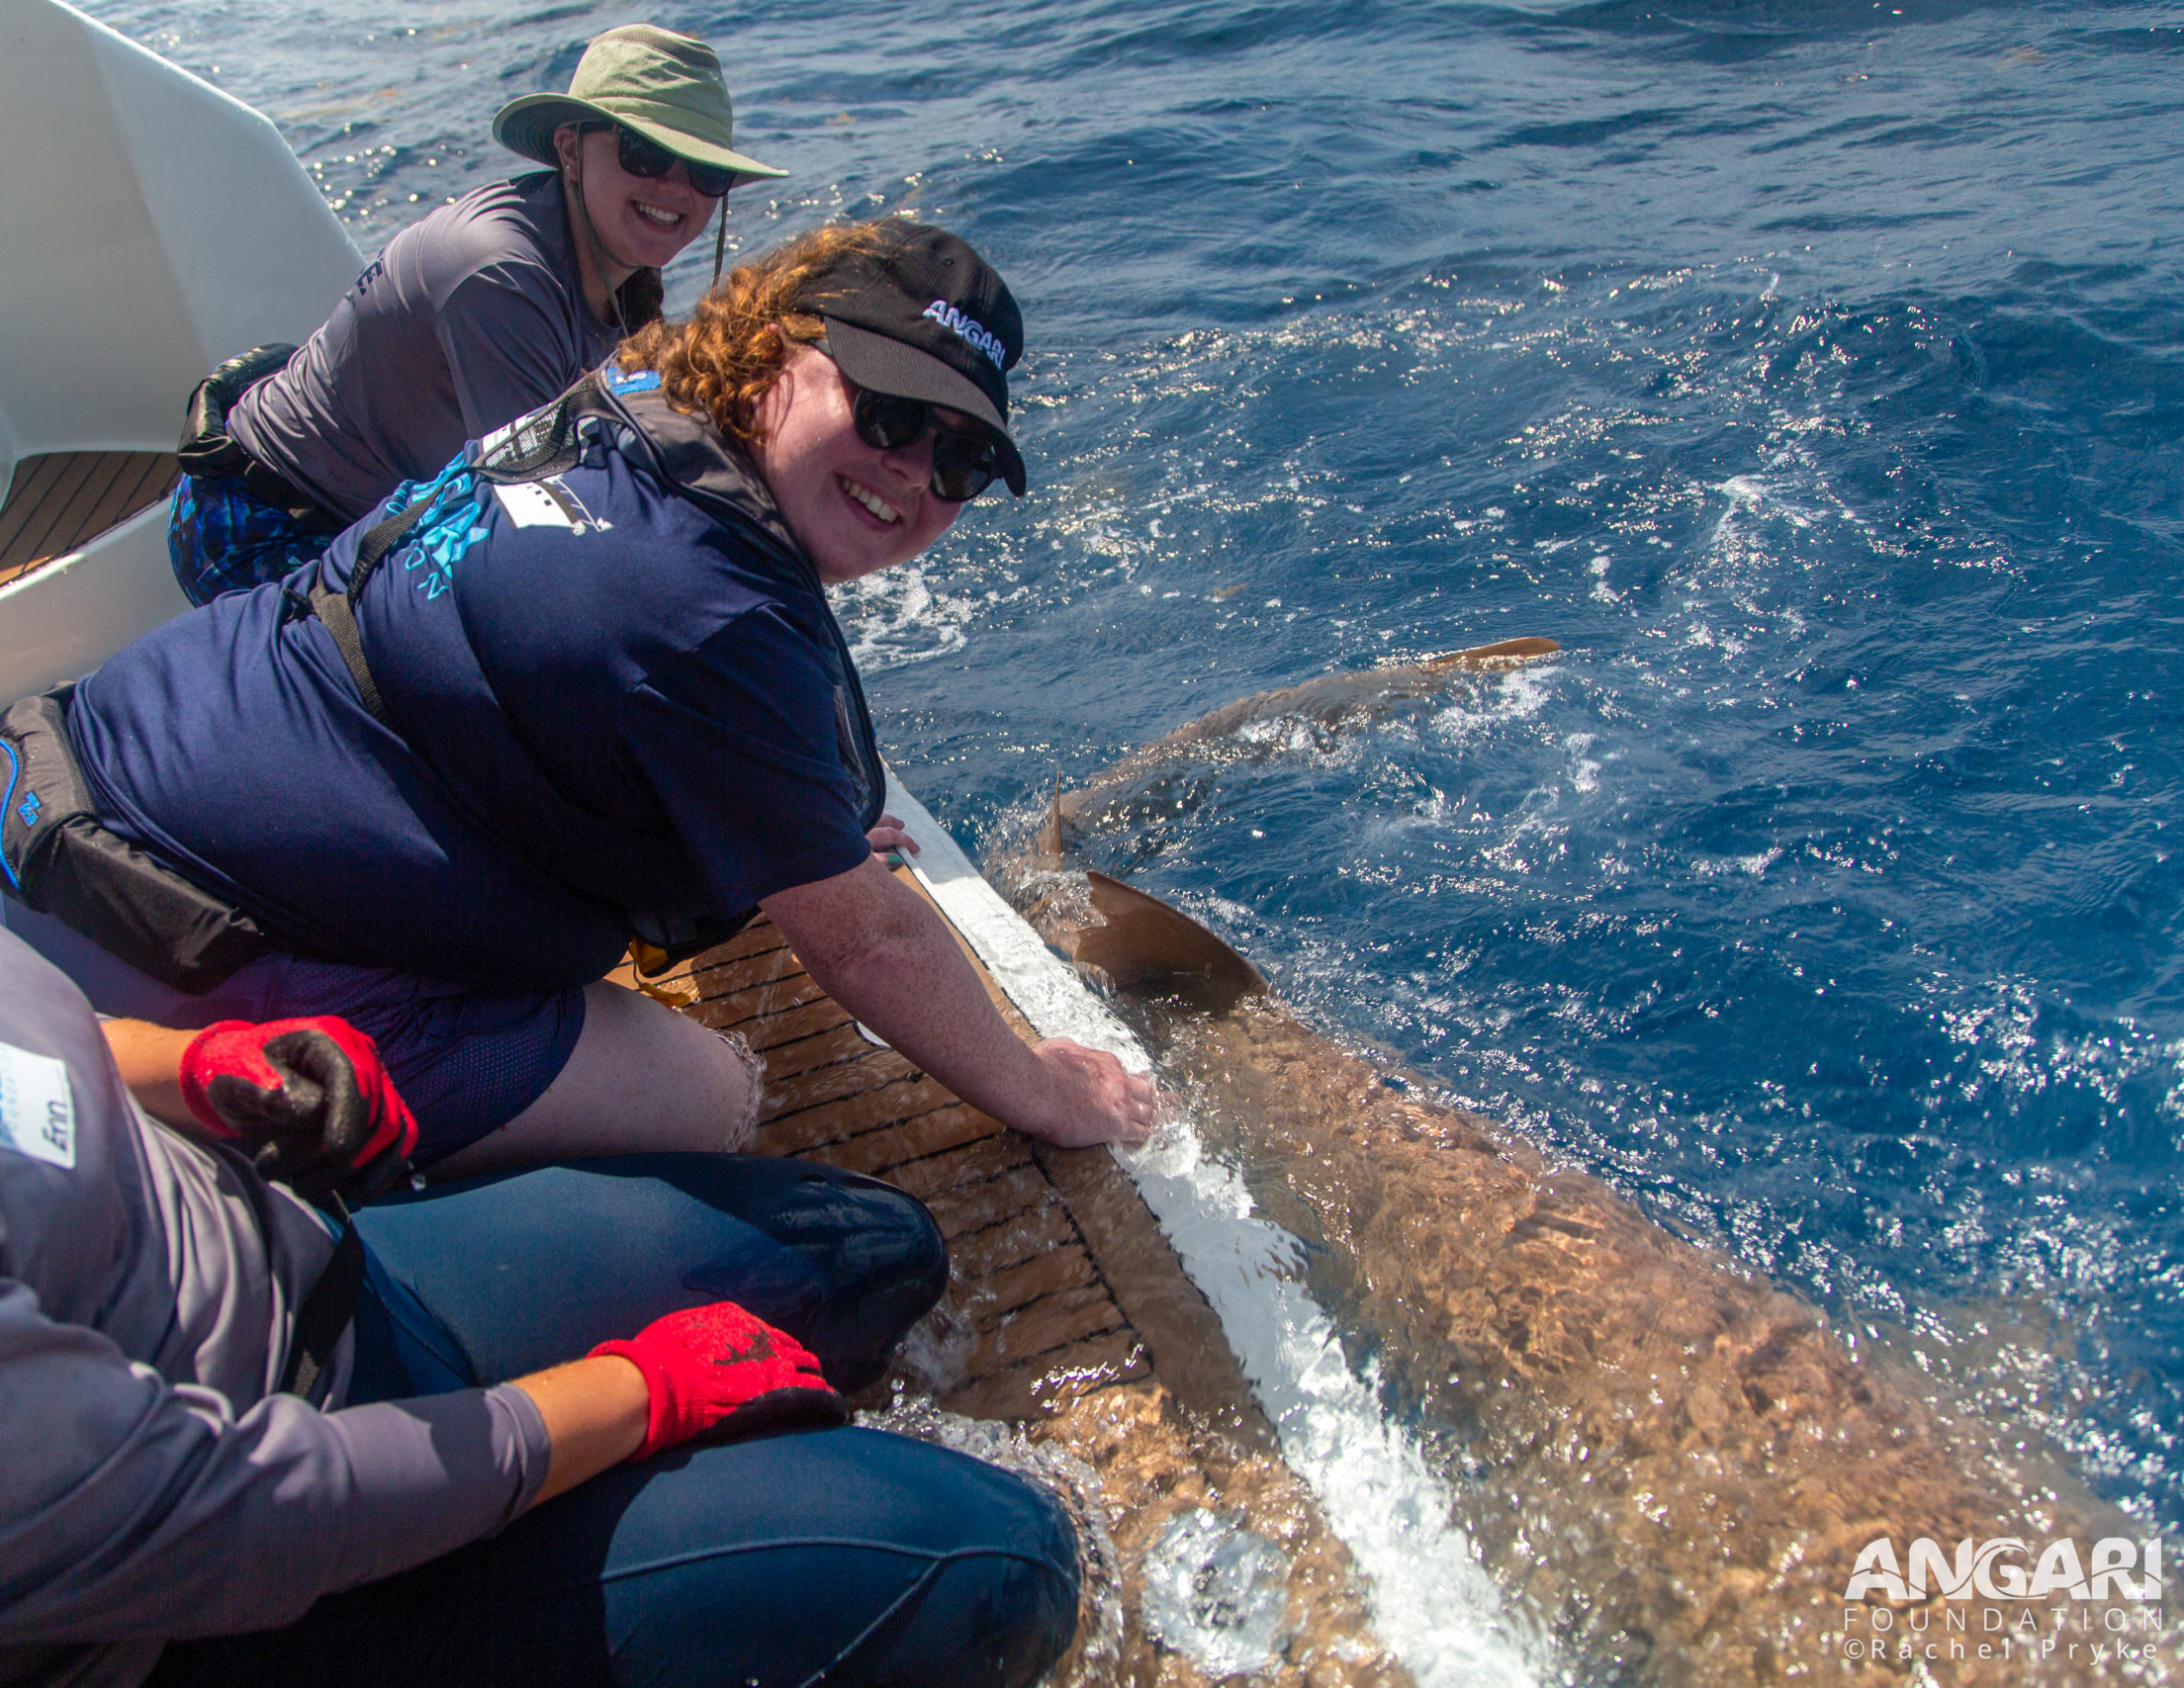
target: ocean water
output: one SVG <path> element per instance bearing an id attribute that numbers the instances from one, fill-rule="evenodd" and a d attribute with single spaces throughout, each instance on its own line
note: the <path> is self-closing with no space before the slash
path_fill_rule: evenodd
<path id="1" fill-rule="evenodd" d="M 1500 685 L 1227 767 L 1185 810 L 1084 840 L 1084 859 L 1184 905 L 1233 939 L 1318 1023 L 1387 1054 L 1898 1349 L 1947 1396 L 2048 1437 L 2093 1488 L 2146 1527 L 2184 1523 L 2184 1457 L 2172 1445 L 2184 1381 L 2184 879 L 2179 625 L 2184 10 L 2172 5 L 1605 0 L 1592 4 L 779 4 L 654 11 L 723 48 L 748 149 L 794 175 L 732 201 L 731 242 L 750 251 L 831 217 L 911 211 L 968 234 L 1012 279 L 1031 328 L 1019 389 L 1034 494 L 975 504 L 926 561 L 846 597 L 887 754 L 973 851 L 1020 837 L 1046 791 L 1234 696 L 1522 633 L 1558 638 L 1564 655 Z M 485 137 L 500 101 L 565 80 L 587 37 L 633 14 L 582 3 L 520 8 L 448 0 L 97 4 L 95 15 L 265 110 L 366 246 L 509 163 Z M 671 275 L 671 305 L 703 285 L 710 252 Z"/>

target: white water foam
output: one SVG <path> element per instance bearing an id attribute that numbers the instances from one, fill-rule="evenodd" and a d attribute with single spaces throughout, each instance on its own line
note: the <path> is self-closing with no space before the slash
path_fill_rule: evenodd
<path id="1" fill-rule="evenodd" d="M 853 658 L 862 673 L 879 672 L 961 651 L 967 642 L 966 626 L 983 606 L 973 597 L 935 590 L 922 565 L 887 570 L 849 583 L 835 592 L 837 612 L 850 639 Z"/>
<path id="2" fill-rule="evenodd" d="M 1454 1514 L 1452 1495 L 1411 1435 L 1384 1418 L 1373 1377 L 1350 1367 L 1332 1322 L 1301 1285 L 1302 1243 L 1258 1213 L 1235 1172 L 1204 1157 L 1195 1125 L 1185 1117 L 1168 1120 L 1144 1149 L 1117 1152 L 1193 1281 L 1215 1309 L 1292 1468 L 1306 1482 L 1368 1581 L 1374 1630 L 1424 1688 L 1534 1688 L 1553 1680 L 1546 1641 L 1505 1607 Z M 931 814 L 890 773 L 887 804 L 921 847 L 912 869 L 1037 1030 L 1112 1051 L 1135 1071 L 1151 1065 L 1135 1037 L 991 887 Z"/>
<path id="3" fill-rule="evenodd" d="M 1244 1527 L 1239 1518 L 1203 1507 L 1189 1507 L 1171 1517 L 1144 1555 L 1142 1608 L 1147 1631 L 1216 1678 L 1266 1671 L 1275 1661 L 1289 1639 L 1285 1626 L 1290 1560 L 1276 1545 Z"/>

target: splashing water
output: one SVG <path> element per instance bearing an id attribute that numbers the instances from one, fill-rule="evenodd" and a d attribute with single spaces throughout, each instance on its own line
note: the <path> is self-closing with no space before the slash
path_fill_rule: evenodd
<path id="1" fill-rule="evenodd" d="M 2166 834 L 2179 792 L 2179 268 L 2184 28 L 2152 4 L 840 4 L 678 13 L 730 50 L 742 143 L 795 174 L 731 201 L 731 247 L 749 252 L 832 216 L 912 213 L 960 227 L 1009 274 L 1032 333 L 1011 389 L 1035 493 L 974 503 L 911 577 L 845 597 L 885 748 L 953 828 L 980 845 L 1029 817 L 1059 766 L 1083 773 L 1227 699 L 1325 672 L 1535 631 L 1563 641 L 1562 661 L 1495 693 L 1220 770 L 1192 809 L 1087 844 L 1087 856 L 1208 917 L 1317 1022 L 1385 1047 L 1681 1229 L 1821 1300 L 1862 1343 L 1893 1345 L 1943 1398 L 2020 1421 L 2143 1527 L 2184 1520 L 2172 1428 L 2184 1407 L 2184 866 Z M 500 99 L 564 82 L 586 36 L 621 19 L 594 7 L 386 6 L 98 0 L 95 13 L 269 112 L 365 245 L 506 165 L 482 138 Z M 668 278 L 678 306 L 702 285 L 710 253 L 688 252 Z"/>
<path id="2" fill-rule="evenodd" d="M 1242 1527 L 1241 1521 L 1205 1508 L 1191 1508 L 1168 1520 L 1145 1555 L 1143 1607 L 1147 1631 L 1215 1677 L 1262 1671 L 1282 1646 L 1289 1560 L 1274 1544 Z"/>
<path id="3" fill-rule="evenodd" d="M 1235 1169 L 1206 1157 L 1188 1109 L 1171 1109 L 1152 1140 L 1120 1156 L 1193 1281 L 1217 1312 L 1259 1405 L 1276 1429 L 1284 1459 L 1311 1488 L 1323 1514 L 1370 1582 L 1373 1627 L 1425 1688 L 1527 1688 L 1544 1678 L 1548 1646 L 1527 1622 L 1507 1610 L 1454 1514 L 1453 1496 L 1410 1431 L 1382 1413 L 1376 1373 L 1351 1366 L 1334 1324 L 1307 1289 L 1298 1239 L 1259 1213 Z M 913 868 L 1003 988 L 1040 1032 L 1110 1049 L 1138 1071 L 1146 1059 L 1130 1032 L 1012 912 L 917 799 L 891 781 L 887 801 L 923 845 Z"/>

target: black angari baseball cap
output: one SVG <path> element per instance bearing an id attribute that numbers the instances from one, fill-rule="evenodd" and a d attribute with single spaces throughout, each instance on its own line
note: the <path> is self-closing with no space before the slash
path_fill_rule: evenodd
<path id="1" fill-rule="evenodd" d="M 1023 355 L 1022 312 L 1005 283 L 966 242 L 941 228 L 892 219 L 875 229 L 877 247 L 854 253 L 815 281 L 799 303 L 826 321 L 826 346 L 843 375 L 863 389 L 951 407 L 974 419 L 994 437 L 1003 478 L 1013 493 L 1022 496 L 1028 485 L 1023 459 L 1007 430 L 1007 372 Z"/>

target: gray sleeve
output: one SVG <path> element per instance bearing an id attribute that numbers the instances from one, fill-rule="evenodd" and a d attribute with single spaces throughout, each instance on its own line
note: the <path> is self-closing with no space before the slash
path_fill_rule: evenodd
<path id="1" fill-rule="evenodd" d="M 555 399 L 586 372 L 584 349 L 568 317 L 573 304 L 561 280 L 539 262 L 508 259 L 474 270 L 461 279 L 436 307 L 436 332 L 453 378 L 467 438 L 476 439 Z"/>
<path id="2" fill-rule="evenodd" d="M 530 1399 L 512 1385 L 320 1412 L 294 1396 L 272 1395 L 236 1419 L 223 1394 L 195 1386 L 171 1386 L 90 1328 L 47 1320 L 28 1287 L 0 1276 L 0 1644 L 115 1643 L 140 1638 L 179 1639 L 270 1628 L 295 1620 L 319 1596 L 398 1572 L 501 1529 L 528 1505 L 545 1477 L 548 1450 L 544 1425 Z"/>

